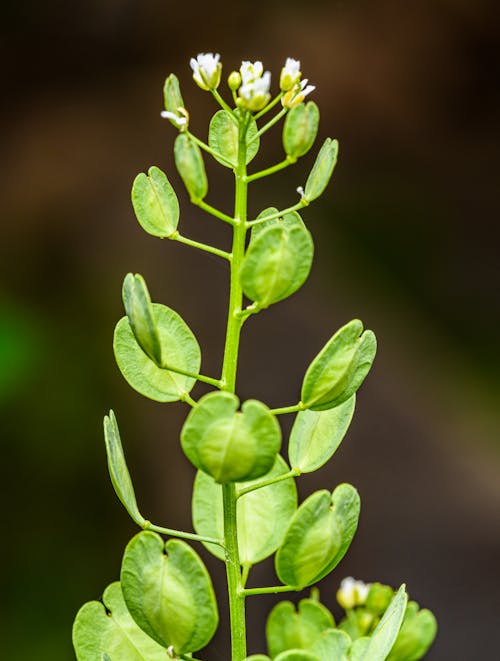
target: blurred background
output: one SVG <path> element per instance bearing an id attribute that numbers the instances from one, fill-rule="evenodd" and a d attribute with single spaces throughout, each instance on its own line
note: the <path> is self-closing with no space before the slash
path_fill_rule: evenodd
<path id="1" fill-rule="evenodd" d="M 303 212 L 316 244 L 316 259 L 308 283 L 294 296 L 248 322 L 243 335 L 238 391 L 242 398 L 257 397 L 274 407 L 296 402 L 304 370 L 335 329 L 356 315 L 377 332 L 380 354 L 358 398 L 357 412 L 347 437 L 329 466 L 299 483 L 301 495 L 348 480 L 359 488 L 363 505 L 359 531 L 345 561 L 321 585 L 322 600 L 336 612 L 334 594 L 343 576 L 398 585 L 405 580 L 412 597 L 436 613 L 441 631 L 427 659 L 449 661 L 496 658 L 500 596 L 499 291 L 497 173 L 499 125 L 498 35 L 493 2 L 457 0 L 307 2 L 270 0 L 224 6 L 211 3 L 110 0 L 43 3 L 7 0 L 3 7 L 1 58 L 3 71 L 0 271 L 0 422 L 3 504 L 1 656 L 9 661 L 61 661 L 74 658 L 69 637 L 76 610 L 118 577 L 123 547 L 136 530 L 113 493 L 106 469 L 101 420 L 111 406 L 116 411 L 142 512 L 158 524 L 189 529 L 193 470 L 179 450 L 178 433 L 188 410 L 181 404 L 162 405 L 146 400 L 130 389 L 115 366 L 111 344 L 114 325 L 122 313 L 121 282 L 128 270 L 145 275 L 154 299 L 177 310 L 193 329 L 203 348 L 203 372 L 217 376 L 221 365 L 227 296 L 227 269 L 218 259 L 146 235 L 136 223 L 129 199 L 133 176 L 155 163 L 167 172 L 181 199 L 181 231 L 189 237 L 228 247 L 228 228 L 190 206 L 172 162 L 173 126 L 161 119 L 163 80 L 171 72 L 178 73 L 194 131 L 204 138 L 214 102 L 192 83 L 188 61 L 196 52 L 220 52 L 226 75 L 244 59 L 261 59 L 276 83 L 286 56 L 299 58 L 323 115 L 317 147 L 294 168 L 252 185 L 251 215 L 271 204 L 283 208 L 296 201 L 296 187 L 304 183 L 320 141 L 328 135 L 339 138 L 342 156 L 326 196 Z M 264 651 L 264 620 L 276 599 L 270 596 L 249 601 L 249 652 Z M 231 209 L 232 183 L 230 172 L 207 162 L 211 186 L 208 201 L 226 210 Z M 274 128 L 252 167 L 259 169 L 282 159 L 280 129 Z M 209 661 L 228 659 L 225 622 L 204 657 Z M 216 577 L 223 615 L 225 608 L 222 567 L 202 551 Z M 275 583 L 271 562 L 255 570 L 252 584 Z M 281 419 L 285 433 L 293 420 Z"/>

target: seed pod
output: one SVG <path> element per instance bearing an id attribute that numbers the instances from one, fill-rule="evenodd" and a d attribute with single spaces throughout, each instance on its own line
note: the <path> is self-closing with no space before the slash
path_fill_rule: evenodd
<path id="1" fill-rule="evenodd" d="M 166 110 L 173 113 L 178 114 L 179 108 L 184 108 L 184 102 L 182 97 L 178 77 L 171 73 L 165 80 L 163 92 L 164 94 L 164 105 Z M 171 122 L 175 125 L 175 122 Z"/>
<path id="2" fill-rule="evenodd" d="M 124 280 L 122 291 L 123 302 L 130 326 L 137 342 L 144 352 L 160 367 L 162 363 L 162 354 L 159 333 L 149 293 L 145 281 L 141 275 L 129 273 Z"/>
<path id="3" fill-rule="evenodd" d="M 317 198 L 322 194 L 329 182 L 336 164 L 338 152 L 338 141 L 327 138 L 323 144 L 307 180 L 304 193 L 305 199 L 310 202 Z"/>
<path id="4" fill-rule="evenodd" d="M 283 145 L 286 153 L 291 159 L 296 159 L 302 156 L 308 152 L 314 143 L 318 131 L 319 117 L 319 110 L 317 105 L 313 101 L 305 104 L 301 103 L 291 109 L 287 115 L 283 129 Z"/>
<path id="5" fill-rule="evenodd" d="M 174 149 L 174 156 L 177 169 L 184 183 L 192 201 L 200 201 L 207 195 L 208 189 L 208 183 L 206 175 L 204 163 L 200 148 L 186 135 L 181 132 L 176 139 Z"/>
<path id="6" fill-rule="evenodd" d="M 141 226 L 147 233 L 161 238 L 168 237 L 175 233 L 179 218 L 179 205 L 177 197 L 165 174 L 159 168 L 152 166 L 148 171 L 148 175 L 141 173 L 135 178 L 132 189 L 132 202 L 136 216 Z"/>

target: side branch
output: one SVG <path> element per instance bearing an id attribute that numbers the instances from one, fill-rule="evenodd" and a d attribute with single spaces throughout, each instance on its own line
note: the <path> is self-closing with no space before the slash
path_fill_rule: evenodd
<path id="1" fill-rule="evenodd" d="M 248 183 L 275 173 L 295 163 L 297 159 L 291 156 L 287 156 L 284 160 L 276 165 L 250 175 L 245 179 Z"/>
<path id="2" fill-rule="evenodd" d="M 246 226 L 248 227 L 252 227 L 261 223 L 281 217 L 287 214 L 292 212 L 297 211 L 309 205 L 309 203 L 306 199 L 302 197 L 300 201 L 296 204 L 290 207 L 272 214 L 267 215 L 261 218 L 255 219 L 251 221 L 247 221 Z"/>
<path id="3" fill-rule="evenodd" d="M 244 597 L 248 596 L 266 594 L 274 594 L 286 592 L 300 591 L 299 589 L 291 586 L 280 585 L 282 586 L 278 586 L 255 588 L 245 588 L 241 590 Z"/>
<path id="4" fill-rule="evenodd" d="M 232 257 L 231 253 L 221 250 L 217 248 L 188 238 L 183 236 L 177 232 L 170 237 L 169 238 L 171 239 L 206 252 L 210 253 L 231 261 Z"/>
<path id="5" fill-rule="evenodd" d="M 196 534 L 158 526 L 148 521 L 145 521 L 142 526 L 144 530 L 149 530 L 173 537 L 206 543 L 211 543 L 219 546 L 225 548 L 223 541 L 215 538 L 207 537 Z"/>
<path id="6" fill-rule="evenodd" d="M 191 199 L 192 203 L 215 217 L 234 226 L 237 223 L 233 217 L 226 214 L 217 209 L 203 201 L 204 200 Z"/>

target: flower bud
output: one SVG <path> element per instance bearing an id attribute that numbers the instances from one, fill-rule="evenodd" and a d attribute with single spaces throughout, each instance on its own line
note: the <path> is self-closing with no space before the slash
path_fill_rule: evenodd
<path id="1" fill-rule="evenodd" d="M 234 71 L 229 75 L 228 80 L 228 84 L 229 88 L 233 91 L 235 91 L 240 87 L 242 80 L 240 73 L 238 71 Z"/>
<path id="2" fill-rule="evenodd" d="M 191 58 L 190 65 L 193 71 L 193 78 L 194 80 L 200 88 L 206 91 L 215 89 L 219 86 L 221 77 L 222 64 L 219 62 L 220 54 L 202 53 L 195 58 Z"/>
<path id="3" fill-rule="evenodd" d="M 280 80 L 280 87 L 281 91 L 286 92 L 290 90 L 298 84 L 301 76 L 300 65 L 300 61 L 288 57 L 285 64 L 281 71 Z"/>
<path id="4" fill-rule="evenodd" d="M 336 596 L 339 604 L 345 610 L 350 610 L 355 607 L 364 605 L 370 588 L 370 584 L 366 584 L 351 577 L 348 577 L 342 580 L 341 584 Z"/>

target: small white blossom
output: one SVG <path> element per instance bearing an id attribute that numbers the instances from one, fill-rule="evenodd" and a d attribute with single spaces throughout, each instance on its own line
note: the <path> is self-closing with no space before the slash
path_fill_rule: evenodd
<path id="1" fill-rule="evenodd" d="M 304 189 L 302 186 L 298 186 L 296 190 L 299 195 L 303 198 L 305 194 Z"/>
<path id="2" fill-rule="evenodd" d="M 241 76 L 243 85 L 249 84 L 249 83 L 254 81 L 258 78 L 262 77 L 263 73 L 263 65 L 261 61 L 257 61 L 253 63 L 249 61 L 242 61 L 240 69 Z"/>
<path id="3" fill-rule="evenodd" d="M 300 61 L 292 58 L 287 58 L 285 65 L 282 69 L 280 77 L 280 89 L 284 92 L 291 90 L 300 80 L 301 76 L 300 65 Z"/>
<path id="4" fill-rule="evenodd" d="M 161 117 L 170 120 L 179 130 L 183 130 L 187 128 L 189 120 L 189 115 L 186 109 L 182 107 L 177 107 L 177 113 L 165 110 L 161 112 Z"/>
<path id="5" fill-rule="evenodd" d="M 263 64 L 259 61 L 252 63 L 248 61 L 243 61 L 240 69 L 242 81 L 242 84 L 238 91 L 239 97 L 239 105 L 244 108 L 253 112 L 260 110 L 268 103 L 271 97 L 270 92 L 271 75 L 269 71 L 263 72 Z"/>
<path id="6" fill-rule="evenodd" d="M 309 79 L 305 79 L 297 84 L 284 95 L 282 99 L 282 105 L 287 108 L 291 108 L 297 105 L 302 102 L 307 95 L 313 91 L 316 87 L 312 85 L 307 85 Z"/>
<path id="7" fill-rule="evenodd" d="M 216 89 L 220 83 L 221 75 L 222 65 L 219 61 L 221 55 L 210 53 L 199 53 L 196 58 L 191 58 L 190 65 L 193 71 L 193 78 L 200 88 L 206 91 Z"/>
<path id="8" fill-rule="evenodd" d="M 342 580 L 341 584 L 336 596 L 339 604 L 346 610 L 352 609 L 356 606 L 363 606 L 368 595 L 371 584 L 366 584 L 362 581 L 356 580 L 350 576 Z"/>

